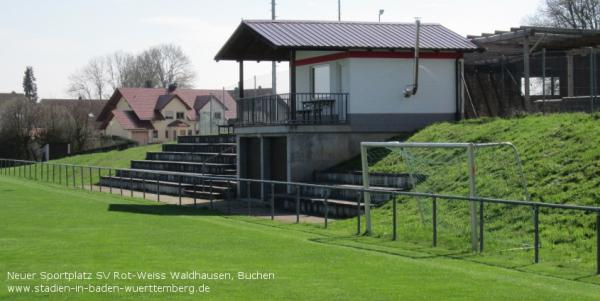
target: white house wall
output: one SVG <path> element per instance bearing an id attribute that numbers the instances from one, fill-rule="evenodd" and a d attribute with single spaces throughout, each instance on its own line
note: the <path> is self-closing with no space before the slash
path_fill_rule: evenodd
<path id="1" fill-rule="evenodd" d="M 441 58 L 420 60 L 419 79 L 419 86 L 417 94 L 409 98 L 404 98 L 404 90 L 413 83 L 413 59 L 405 58 L 346 58 L 337 60 L 298 66 L 296 70 L 296 89 L 298 93 L 311 92 L 311 81 L 310 68 L 328 63 L 330 71 L 330 91 L 348 93 L 348 110 L 350 125 L 354 131 L 411 131 L 425 126 L 433 122 L 451 120 L 455 119 L 457 102 L 456 95 L 456 59 L 449 59 Z M 336 52 L 304 52 L 298 52 L 297 59 L 303 59 L 331 54 Z"/>

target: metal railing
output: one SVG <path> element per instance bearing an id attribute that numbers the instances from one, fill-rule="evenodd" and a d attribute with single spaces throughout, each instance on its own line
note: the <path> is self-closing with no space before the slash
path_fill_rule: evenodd
<path id="1" fill-rule="evenodd" d="M 294 93 L 292 94 L 278 94 L 244 98 L 238 99 L 237 104 L 237 117 L 236 126 L 286 125 L 291 124 L 342 124 L 347 122 L 348 93 Z"/>
<path id="2" fill-rule="evenodd" d="M 356 193 L 356 199 L 353 206 L 359 214 L 356 215 L 357 227 L 356 235 L 360 235 L 363 209 L 363 200 L 366 194 L 385 194 L 391 197 L 391 208 L 392 240 L 397 240 L 397 196 L 432 200 L 432 222 L 431 246 L 438 247 L 438 203 L 442 200 L 453 202 L 478 202 L 481 207 L 485 204 L 499 204 L 532 208 L 534 263 L 538 263 L 540 259 L 540 209 L 569 210 L 595 214 L 596 248 L 596 273 L 600 275 L 600 207 L 527 201 L 478 197 L 470 197 L 405 191 L 385 190 L 378 188 L 346 187 L 296 182 L 252 179 L 175 172 L 127 169 L 45 162 L 5 159 L 0 159 L 0 175 L 16 176 L 36 180 L 93 191 L 96 185 L 98 191 L 103 192 L 103 186 L 94 184 L 94 179 L 107 178 L 112 179 L 119 172 L 125 171 L 142 173 L 155 176 L 151 179 L 143 178 L 143 199 L 147 198 L 147 187 L 151 186 L 155 187 L 156 201 L 161 202 L 161 185 L 175 185 L 177 193 L 171 195 L 178 198 L 177 205 L 183 205 L 182 179 L 187 178 L 193 178 L 192 185 L 208 185 L 212 193 L 216 182 L 226 182 L 234 184 L 232 188 L 238 187 L 244 194 L 235 197 L 228 193 L 221 199 L 215 199 L 211 193 L 208 202 L 209 207 L 227 213 L 232 213 L 232 202 L 240 202 L 247 206 L 247 215 L 253 215 L 253 210 L 267 208 L 267 214 L 273 220 L 276 215 L 276 186 L 284 186 L 294 203 L 293 210 L 296 224 L 300 222 L 301 212 L 301 201 L 307 197 L 300 194 L 303 188 L 319 188 L 325 191 L 322 201 L 322 220 L 324 229 L 328 227 L 331 213 L 330 208 L 335 205 L 329 197 L 336 190 L 352 191 Z M 130 197 L 134 197 L 134 177 L 130 175 L 128 179 L 120 179 L 129 185 L 116 187 L 110 180 L 108 187 L 104 186 L 104 191 L 112 193 L 116 190 L 123 196 L 123 188 L 129 188 Z M 484 247 L 484 219 L 483 210 L 480 210 L 479 221 L 479 251 L 482 252 Z M 260 200 L 253 198 L 252 183 L 259 184 L 268 191 Z M 168 175 L 176 177 L 177 181 L 168 184 L 160 180 L 160 175 Z M 193 202 L 187 205 L 199 205 L 194 194 Z M 221 201 L 225 204 L 220 207 L 215 206 L 217 201 Z"/>

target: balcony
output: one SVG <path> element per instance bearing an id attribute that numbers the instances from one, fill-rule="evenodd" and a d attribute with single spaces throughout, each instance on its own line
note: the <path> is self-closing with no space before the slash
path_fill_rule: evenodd
<path id="1" fill-rule="evenodd" d="M 290 125 L 321 125 L 344 124 L 347 122 L 347 105 L 348 93 L 290 93 L 288 94 L 281 94 L 252 97 L 238 99 L 237 104 L 237 121 L 235 125 L 240 127 L 249 126 Z"/>

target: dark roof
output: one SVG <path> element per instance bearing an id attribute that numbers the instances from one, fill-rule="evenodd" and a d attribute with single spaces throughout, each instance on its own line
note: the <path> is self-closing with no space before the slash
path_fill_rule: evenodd
<path id="1" fill-rule="evenodd" d="M 21 93 L 17 93 L 13 91 L 14 92 L 8 93 L 0 93 L 0 102 L 6 102 L 15 100 L 22 101 L 28 101 L 28 99 L 25 95 Z"/>
<path id="2" fill-rule="evenodd" d="M 321 50 L 378 49 L 409 50 L 414 48 L 416 28 L 415 23 L 408 23 L 312 21 L 270 20 L 244 20 L 215 57 L 216 60 L 289 60 L 289 49 L 306 50 Z M 439 24 L 426 23 L 421 25 L 421 37 L 420 46 L 422 50 L 470 51 L 478 50 L 478 47 L 467 39 Z"/>
<path id="3" fill-rule="evenodd" d="M 479 64 L 496 63 L 501 61 L 503 56 L 517 56 L 522 57 L 523 53 L 523 46 L 526 41 L 529 46 L 531 54 L 545 49 L 551 51 L 567 51 L 573 49 L 579 49 L 585 47 L 595 47 L 600 44 L 600 30 L 531 26 L 512 27 L 507 31 L 498 30 L 492 33 L 483 33 L 479 35 L 471 35 L 467 36 L 473 43 L 486 50 L 483 52 L 470 54 L 464 57 L 467 64 Z"/>
<path id="4" fill-rule="evenodd" d="M 113 110 L 112 115 L 115 119 L 121 126 L 123 129 L 130 130 L 149 130 L 154 129 L 151 122 L 146 120 L 140 120 L 133 111 L 123 111 Z"/>
<path id="5" fill-rule="evenodd" d="M 181 99 L 176 96 L 176 94 L 168 94 L 164 95 L 160 95 L 158 99 L 155 108 L 156 111 L 160 111 L 161 110 L 169 103 L 175 98 Z M 191 108 L 188 103 L 182 100 L 182 103 L 189 109 L 187 110 L 191 109 Z"/>
<path id="6" fill-rule="evenodd" d="M 102 111 L 108 100 L 90 99 L 92 100 L 78 99 L 41 99 L 38 104 L 42 106 L 61 106 L 71 111 L 77 109 L 87 108 L 88 112 L 86 113 L 91 113 L 96 118 Z"/>
<path id="7" fill-rule="evenodd" d="M 212 99 L 216 101 L 220 104 L 225 108 L 227 107 L 218 99 L 218 98 L 213 95 L 203 95 L 197 97 L 194 104 L 194 108 L 195 110 L 199 110 L 203 107 Z"/>

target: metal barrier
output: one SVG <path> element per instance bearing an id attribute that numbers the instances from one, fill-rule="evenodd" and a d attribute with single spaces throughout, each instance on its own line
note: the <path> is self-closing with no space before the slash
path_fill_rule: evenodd
<path id="1" fill-rule="evenodd" d="M 374 188 L 352 187 L 344 187 L 307 183 L 252 179 L 163 171 L 154 171 L 79 165 L 59 163 L 4 159 L 0 159 L 0 175 L 5 175 L 21 177 L 28 179 L 45 181 L 51 183 L 86 190 L 84 179 L 84 172 L 88 170 L 89 180 L 89 191 L 93 190 L 93 178 L 97 171 L 98 179 L 104 176 L 109 178 L 109 192 L 113 194 L 113 187 L 112 180 L 117 171 L 125 171 L 156 175 L 156 180 L 142 179 L 142 197 L 146 200 L 146 183 L 156 185 L 156 201 L 161 202 L 161 181 L 158 175 L 171 175 L 178 178 L 177 188 L 178 205 L 182 205 L 182 177 L 190 177 L 195 179 L 194 183 L 208 184 L 210 188 L 209 201 L 209 207 L 214 209 L 213 188 L 213 183 L 217 181 L 226 181 L 235 183 L 235 187 L 246 187 L 245 198 L 239 195 L 237 199 L 246 202 L 249 216 L 253 213 L 252 183 L 271 186 L 270 194 L 261 205 L 268 206 L 270 218 L 275 220 L 275 186 L 280 185 L 284 187 L 294 195 L 295 206 L 294 211 L 296 224 L 300 222 L 300 212 L 301 188 L 321 188 L 327 192 L 323 200 L 324 208 L 323 227 L 327 229 L 329 222 L 329 196 L 332 191 L 339 190 L 355 191 L 357 195 L 356 203 L 357 215 L 357 235 L 361 234 L 362 211 L 361 206 L 365 193 L 377 193 L 386 194 L 394 197 L 403 196 L 421 199 L 430 199 L 432 203 L 432 247 L 438 247 L 438 236 L 437 205 L 440 200 L 473 202 L 522 206 L 531 208 L 533 212 L 533 227 L 534 255 L 533 262 L 538 263 L 540 258 L 539 217 L 541 208 L 579 211 L 596 214 L 596 273 L 600 275 L 600 207 L 549 203 L 478 197 L 468 197 L 405 191 L 391 191 Z M 392 197 L 392 240 L 397 240 L 397 200 Z M 482 252 L 484 247 L 484 217 L 480 209 L 479 220 L 479 251 Z M 134 190 L 133 178 L 130 172 L 129 184 L 131 198 Z M 231 199 L 226 196 L 226 212 L 231 213 Z M 76 183 L 75 170 L 80 172 L 80 184 Z M 71 169 L 71 179 L 72 183 L 69 182 L 69 169 Z M 123 195 L 123 187 L 120 185 L 120 195 Z M 102 186 L 98 184 L 98 191 L 102 192 Z M 198 204 L 195 196 L 193 206 Z M 64 168 L 64 181 L 61 179 Z M 38 165 L 40 170 L 38 174 Z"/>

